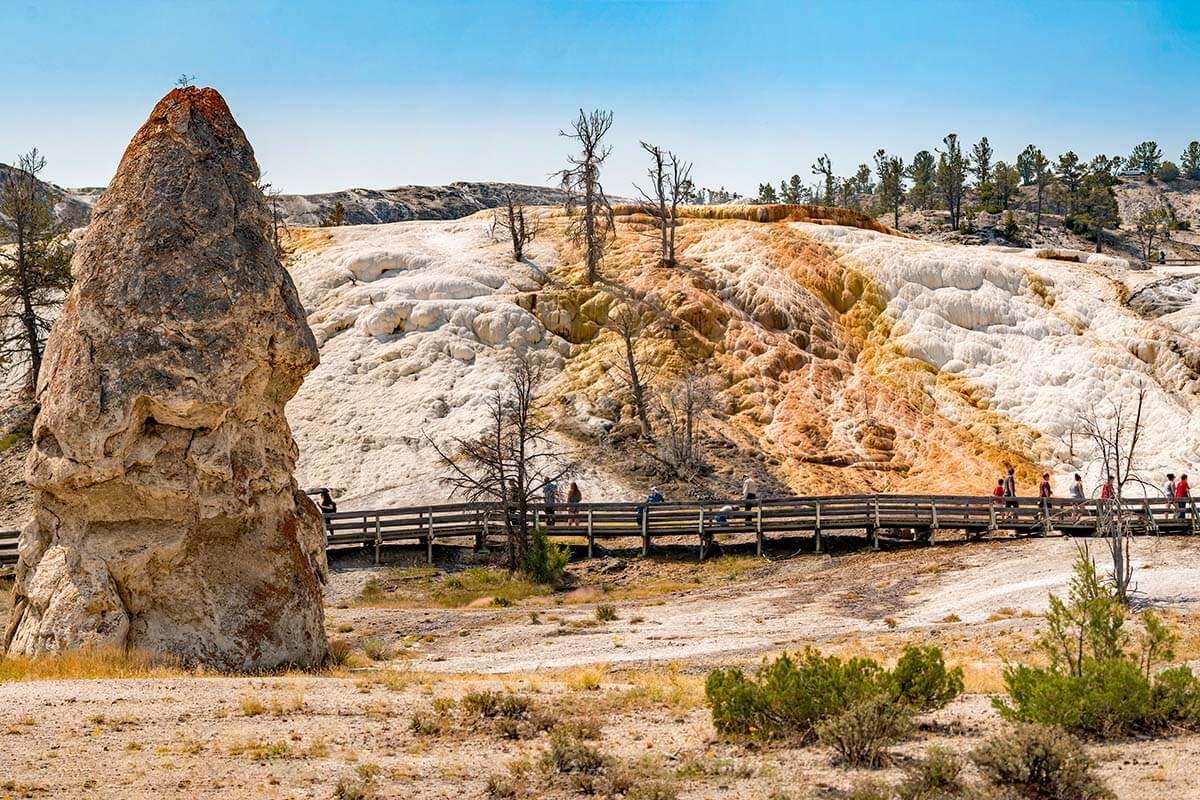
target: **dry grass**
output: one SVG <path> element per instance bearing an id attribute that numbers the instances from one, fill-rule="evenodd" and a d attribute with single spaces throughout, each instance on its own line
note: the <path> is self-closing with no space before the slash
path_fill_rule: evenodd
<path id="1" fill-rule="evenodd" d="M 741 220 L 764 223 L 777 222 L 809 222 L 857 227 L 884 233 L 914 238 L 905 234 L 901 234 L 863 213 L 843 208 L 806 204 L 771 204 L 767 205 L 742 205 L 690 206 L 679 209 L 680 217 L 684 219 L 728 220 Z M 636 205 L 617 205 L 612 209 L 617 216 L 628 216 L 641 213 L 643 207 Z"/>
<path id="2" fill-rule="evenodd" d="M 0 660 L 0 683 L 21 681 L 74 679 L 81 680 L 116 678 L 159 678 L 203 675 L 202 671 L 182 668 L 177 661 L 163 656 L 140 652 L 127 652 L 110 648 L 99 648 L 74 651 L 35 658 L 12 656 Z"/>
<path id="3" fill-rule="evenodd" d="M 445 574 L 433 568 L 410 568 L 390 570 L 386 577 L 370 579 L 360 593 L 350 604 L 355 607 L 376 608 L 415 608 L 430 607 L 457 608 L 490 604 L 508 605 L 532 596 L 550 594 L 553 587 L 533 583 L 511 575 L 503 570 L 473 567 L 460 572 Z"/>

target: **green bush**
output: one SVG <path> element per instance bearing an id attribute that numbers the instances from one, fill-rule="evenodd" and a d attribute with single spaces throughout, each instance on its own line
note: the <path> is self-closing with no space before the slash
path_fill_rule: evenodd
<path id="1" fill-rule="evenodd" d="M 1051 596 L 1046 629 L 1037 643 L 1049 661 L 1046 667 L 1007 666 L 1004 675 L 1008 698 L 993 701 L 1002 716 L 1011 721 L 1056 725 L 1076 734 L 1101 737 L 1125 736 L 1135 733 L 1153 733 L 1172 728 L 1200 729 L 1200 683 L 1189 669 L 1182 667 L 1155 673 L 1155 665 L 1172 659 L 1176 637 L 1151 609 L 1141 615 L 1143 632 L 1135 648 L 1125 625 L 1126 612 L 1090 559 L 1081 556 L 1076 565 L 1067 601 Z"/>
<path id="2" fill-rule="evenodd" d="M 934 746 L 928 749 L 926 757 L 915 762 L 906 769 L 905 779 L 897 786 L 895 794 L 898 800 L 947 800 L 968 795 L 969 788 L 963 777 L 965 764 L 963 759 L 948 749 Z"/>
<path id="3" fill-rule="evenodd" d="M 836 717 L 863 701 L 878 696 L 914 712 L 942 707 L 962 690 L 961 669 L 946 670 L 940 649 L 931 648 L 907 648 L 894 670 L 886 670 L 873 660 L 856 657 L 843 661 L 835 657 L 825 657 L 811 647 L 795 657 L 785 653 L 772 662 L 764 662 L 752 679 L 736 668 L 712 670 L 706 682 L 706 696 L 712 710 L 714 727 L 722 734 L 759 739 L 796 738 L 802 741 L 812 741 L 818 724 Z"/>
<path id="4" fill-rule="evenodd" d="M 542 763 L 546 771 L 554 773 L 595 775 L 601 772 L 607 761 L 599 751 L 582 740 L 563 732 L 556 731 L 551 735 L 550 748 L 543 754 Z"/>
<path id="5" fill-rule="evenodd" d="M 554 585 L 561 583 L 570 555 L 569 549 L 550 541 L 544 528 L 537 527 L 531 532 L 530 545 L 526 557 L 525 567 L 527 576 L 536 583 Z"/>
<path id="6" fill-rule="evenodd" d="M 1093 772 L 1093 764 L 1079 741 L 1061 729 L 1033 724 L 1017 724 L 1009 731 L 988 741 L 970 756 L 991 786 L 1030 800 L 1106 800 L 1116 797 Z"/>
<path id="7" fill-rule="evenodd" d="M 835 750 L 838 762 L 853 767 L 879 768 L 889 763 L 887 747 L 908 737 L 914 731 L 915 708 L 884 692 L 876 692 L 852 704 L 842 714 L 817 724 L 817 734 L 821 743 Z"/>
<path id="8" fill-rule="evenodd" d="M 595 616 L 598 621 L 602 622 L 615 621 L 617 618 L 616 608 L 610 604 L 601 604 L 595 608 Z"/>

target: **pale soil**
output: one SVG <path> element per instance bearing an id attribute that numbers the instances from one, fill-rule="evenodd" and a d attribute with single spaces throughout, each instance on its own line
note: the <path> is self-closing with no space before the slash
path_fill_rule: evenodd
<path id="1" fill-rule="evenodd" d="M 688 560 L 606 558 L 571 565 L 577 588 L 547 597 L 530 597 L 509 608 L 353 608 L 366 580 L 397 574 L 395 567 L 354 566 L 353 558 L 336 558 L 330 589 L 329 627 L 332 637 L 385 639 L 399 655 L 361 672 L 264 678 L 188 677 L 161 679 L 0 683 L 0 797 L 186 797 L 327 798 L 363 764 L 378 765 L 375 796 L 393 798 L 484 798 L 487 777 L 522 755 L 536 763 L 549 744 L 545 734 L 519 741 L 504 740 L 485 725 L 462 725 L 445 735 L 417 735 L 408 726 L 414 712 L 428 713 L 435 697 L 457 698 L 479 686 L 514 689 L 573 716 L 589 715 L 602 725 L 597 749 L 626 763 L 639 762 L 675 785 L 681 798 L 823 798 L 865 776 L 897 781 L 901 770 L 849 771 L 831 766 L 830 752 L 820 747 L 755 749 L 718 741 L 699 693 L 705 670 L 716 664 L 755 663 L 766 654 L 805 646 L 891 657 L 906 643 L 935 641 L 967 669 L 968 695 L 926 719 L 917 738 L 895 749 L 902 762 L 936 742 L 965 753 L 1003 726 L 983 692 L 999 688 L 998 669 L 1005 657 L 1026 657 L 1039 620 L 1021 614 L 1045 609 L 1047 592 L 1064 590 L 1077 543 L 1056 537 L 764 562 L 747 555 L 699 568 Z M 1200 753 L 1200 736 L 1090 747 L 1111 787 L 1124 799 L 1200 796 L 1200 777 L 1192 767 Z M 1200 598 L 1193 579 L 1200 564 L 1200 539 L 1174 538 L 1136 542 L 1140 600 L 1163 608 L 1184 634 L 1180 656 L 1196 657 Z M 688 688 L 683 700 L 634 699 L 628 688 L 643 670 Z M 524 795 L 530 797 L 576 797 L 561 781 Z M 615 605 L 617 620 L 598 624 L 594 610 L 599 601 Z M 244 699 L 261 701 L 269 710 L 251 718 L 242 710 Z"/>

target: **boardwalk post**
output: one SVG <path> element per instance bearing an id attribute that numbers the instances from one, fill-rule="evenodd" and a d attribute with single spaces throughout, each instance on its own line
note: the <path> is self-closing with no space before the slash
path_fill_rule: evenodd
<path id="1" fill-rule="evenodd" d="M 872 534 L 873 550 L 880 550 L 879 541 L 879 528 L 880 524 L 879 505 L 878 495 L 873 495 L 872 498 L 874 524 L 872 528 Z"/>
<path id="2" fill-rule="evenodd" d="M 434 529 L 433 508 L 429 506 L 428 511 L 427 544 L 427 562 L 433 565 L 433 549 Z"/>
<path id="3" fill-rule="evenodd" d="M 643 507 L 643 512 L 641 516 L 642 552 L 642 556 L 648 556 L 650 539 L 649 538 L 649 517 L 652 504 L 646 503 Z"/>
<path id="4" fill-rule="evenodd" d="M 707 548 L 704 526 L 705 512 L 702 505 L 699 510 L 698 525 L 698 530 L 700 550 L 699 559 L 702 563 L 705 560 Z"/>
<path id="5" fill-rule="evenodd" d="M 820 553 L 822 548 L 822 541 L 821 543 L 822 531 L 821 504 L 818 499 L 815 503 L 815 516 L 814 539 L 814 553 Z"/>
<path id="6" fill-rule="evenodd" d="M 939 527 L 936 501 L 931 499 L 930 502 L 931 522 L 928 543 L 931 547 L 935 542 L 936 533 Z"/>
<path id="7" fill-rule="evenodd" d="M 756 517 L 756 552 L 758 556 L 763 556 L 764 538 L 762 524 L 762 501 L 760 497 L 757 502 Z"/>
<path id="8" fill-rule="evenodd" d="M 477 511 L 477 520 L 481 520 L 476 531 L 474 552 L 479 553 L 485 551 L 485 544 L 489 531 L 490 509 L 484 507 L 481 517 Z"/>
<path id="9" fill-rule="evenodd" d="M 593 558 L 594 552 L 594 539 L 593 516 L 593 509 L 588 508 L 587 513 L 587 555 L 589 559 Z"/>
<path id="10" fill-rule="evenodd" d="M 380 564 L 380 552 L 382 541 L 380 519 L 378 512 L 375 516 L 374 558 L 374 562 L 376 565 Z"/>
<path id="11" fill-rule="evenodd" d="M 1148 498 L 1144 498 L 1143 505 L 1147 523 L 1148 530 L 1156 534 L 1158 531 L 1158 525 L 1153 515 Z"/>
<path id="12" fill-rule="evenodd" d="M 988 533 L 994 533 L 997 529 L 996 506 L 994 501 L 989 504 L 989 524 Z"/>

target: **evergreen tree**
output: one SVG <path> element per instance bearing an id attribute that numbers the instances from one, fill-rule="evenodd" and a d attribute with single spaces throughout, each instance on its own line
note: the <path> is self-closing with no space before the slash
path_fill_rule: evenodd
<path id="1" fill-rule="evenodd" d="M 793 174 L 788 181 L 786 196 L 786 202 L 793 204 L 801 203 L 804 189 L 802 178 L 797 174 Z"/>
<path id="2" fill-rule="evenodd" d="M 905 174 L 914 183 L 909 193 L 909 201 L 913 208 L 920 210 L 928 208 L 932 205 L 935 187 L 934 182 L 936 162 L 933 155 L 928 150 L 922 150 L 915 155 Z"/>
<path id="3" fill-rule="evenodd" d="M 950 215 L 950 228 L 957 230 L 961 222 L 962 202 L 966 182 L 967 162 L 963 154 L 956 134 L 950 132 L 943 140 L 945 149 L 940 151 L 935 176 L 935 182 L 938 191 Z"/>
<path id="4" fill-rule="evenodd" d="M 985 207 L 990 206 L 993 188 L 992 183 L 992 165 L 993 149 L 985 135 L 972 149 L 972 161 L 971 172 L 975 175 L 977 192 L 981 204 Z"/>
<path id="5" fill-rule="evenodd" d="M 42 363 L 45 340 L 58 307 L 70 285 L 69 252 L 63 241 L 64 230 L 53 215 L 53 200 L 38 177 L 47 163 L 36 148 L 20 157 L 8 176 L 0 176 L 0 240 L 7 240 L 7 246 L 0 249 L 0 364 L 9 370 L 13 362 L 28 364 L 28 387 L 35 390 Z"/>
<path id="6" fill-rule="evenodd" d="M 1041 150 L 1031 145 L 1025 149 L 1028 153 L 1028 163 L 1033 172 L 1035 184 L 1037 188 L 1036 201 L 1035 230 L 1040 232 L 1043 202 L 1046 188 L 1052 183 L 1055 178 L 1054 172 L 1050 169 L 1050 163 Z"/>
<path id="7" fill-rule="evenodd" d="M 1184 177 L 1190 180 L 1200 180 L 1200 141 L 1191 141 L 1183 153 L 1180 157 L 1180 166 Z"/>
<path id="8" fill-rule="evenodd" d="M 1067 217 L 1073 216 L 1079 206 L 1081 185 L 1084 174 L 1084 170 L 1078 156 L 1071 150 L 1059 156 L 1056 172 L 1057 182 Z"/>
<path id="9" fill-rule="evenodd" d="M 1178 180 L 1181 174 L 1180 168 L 1170 161 L 1163 161 L 1160 166 L 1156 174 L 1157 178 L 1165 182 L 1172 182 Z"/>
<path id="10" fill-rule="evenodd" d="M 769 183 L 759 184 L 758 191 L 757 202 L 765 204 L 776 203 L 779 199 L 773 186 Z"/>
<path id="11" fill-rule="evenodd" d="M 864 194 L 870 194 L 874 192 L 874 186 L 871 180 L 871 168 L 866 164 L 860 164 L 854 177 L 856 192 Z"/>
<path id="12" fill-rule="evenodd" d="M 1162 159 L 1162 152 L 1156 142 L 1149 140 L 1136 145 L 1126 163 L 1131 167 L 1141 169 L 1148 180 L 1152 180 L 1157 172 Z"/>
<path id="13" fill-rule="evenodd" d="M 999 210 L 1008 210 L 1012 201 L 1018 190 L 1021 178 L 1019 171 L 1015 166 L 1011 166 L 1003 161 L 998 161 L 992 171 L 992 178 L 993 188 L 992 199 L 995 207 Z"/>
<path id="14" fill-rule="evenodd" d="M 1029 144 L 1018 156 L 1016 166 L 1020 174 L 1022 185 L 1026 186 L 1031 185 L 1035 182 L 1036 172 L 1032 163 L 1036 153 L 1041 153 L 1033 144 Z"/>
<path id="15" fill-rule="evenodd" d="M 903 162 L 900 158 L 887 156 L 885 150 L 879 149 L 875 155 L 876 171 L 881 209 L 886 212 L 891 211 L 893 215 L 893 227 L 899 227 L 899 211 L 904 195 L 904 185 L 905 171 Z"/>
<path id="16" fill-rule="evenodd" d="M 1097 254 L 1102 251 L 1103 233 L 1105 227 L 1117 227 L 1120 223 L 1119 209 L 1110 178 L 1101 172 L 1090 172 L 1081 178 L 1080 183 L 1077 212 L 1073 220 L 1076 225 L 1083 225 L 1094 234 Z"/>
<path id="17" fill-rule="evenodd" d="M 831 162 L 827 154 L 823 154 L 811 168 L 812 174 L 823 177 L 823 194 L 818 200 L 819 203 L 829 206 L 835 205 L 835 177 L 833 173 Z"/>

